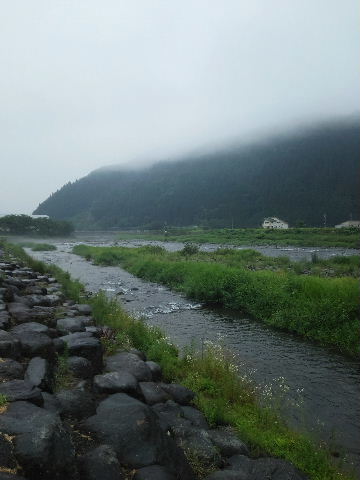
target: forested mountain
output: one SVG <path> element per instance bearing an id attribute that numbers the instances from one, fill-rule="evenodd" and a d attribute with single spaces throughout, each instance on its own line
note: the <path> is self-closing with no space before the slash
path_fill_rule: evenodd
<path id="1" fill-rule="evenodd" d="M 258 226 L 265 216 L 278 216 L 293 225 L 303 221 L 307 226 L 319 226 L 323 224 L 323 213 L 327 214 L 328 226 L 347 220 L 352 213 L 354 219 L 359 216 L 359 175 L 358 166 L 360 150 L 359 122 L 355 120 L 340 124 L 336 123 L 323 125 L 304 132 L 276 138 L 257 144 L 227 149 L 176 161 L 162 162 L 141 170 L 100 169 L 73 183 L 68 183 L 38 206 L 33 214 L 46 214 L 57 219 L 71 219 L 80 228 L 159 227 L 166 223 L 173 226 L 196 225 L 250 227 Z"/>

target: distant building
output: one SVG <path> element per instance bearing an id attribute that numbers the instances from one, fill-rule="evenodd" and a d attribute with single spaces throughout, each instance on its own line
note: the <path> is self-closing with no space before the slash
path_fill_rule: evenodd
<path id="1" fill-rule="evenodd" d="M 360 230 L 360 221 L 350 220 L 348 221 L 346 221 L 337 225 L 335 225 L 335 228 L 359 228 Z"/>
<path id="2" fill-rule="evenodd" d="M 276 217 L 268 217 L 266 218 L 265 218 L 262 224 L 263 229 L 264 228 L 271 229 L 288 229 L 289 227 L 288 223 Z"/>

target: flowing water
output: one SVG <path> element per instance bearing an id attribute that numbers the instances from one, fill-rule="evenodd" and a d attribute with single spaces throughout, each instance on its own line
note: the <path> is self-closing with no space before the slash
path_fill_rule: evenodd
<path id="1" fill-rule="evenodd" d="M 276 402 L 289 423 L 299 430 L 310 431 L 317 438 L 331 444 L 334 452 L 345 453 L 349 462 L 358 468 L 360 464 L 360 370 L 358 361 L 345 358 L 327 349 L 311 343 L 293 335 L 270 328 L 260 322 L 235 312 L 211 310 L 192 302 L 183 296 L 157 284 L 143 281 L 120 268 L 96 266 L 71 253 L 73 243 L 55 242 L 59 250 L 52 252 L 30 252 L 33 256 L 49 263 L 54 263 L 82 281 L 90 292 L 96 292 L 102 288 L 110 297 L 114 296 L 122 302 L 126 310 L 137 316 L 142 316 L 151 324 L 161 327 L 175 344 L 181 347 L 194 341 L 200 349 L 206 341 L 222 342 L 234 355 L 234 361 L 239 364 L 241 372 L 245 372 L 261 385 L 264 392 L 269 392 L 269 387 L 284 393 L 277 397 Z M 259 247 L 263 253 L 270 255 L 287 255 L 294 259 L 308 258 L 315 249 Z M 87 235 L 80 240 L 85 243 L 107 245 L 112 244 L 108 236 Z M 354 251 L 339 249 L 318 249 L 317 256 L 325 258 L 335 254 L 354 254 Z M 174 250 L 183 247 L 178 244 L 166 244 L 167 248 Z M 120 242 L 130 246 L 138 246 L 145 242 Z M 205 250 L 215 246 L 203 246 Z"/>

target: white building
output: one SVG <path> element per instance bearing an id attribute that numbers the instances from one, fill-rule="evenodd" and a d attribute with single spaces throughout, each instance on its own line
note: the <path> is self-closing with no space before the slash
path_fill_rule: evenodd
<path id="1" fill-rule="evenodd" d="M 268 217 L 266 218 L 265 218 L 262 224 L 263 229 L 264 228 L 271 229 L 288 229 L 289 227 L 288 223 L 276 217 Z"/>
<path id="2" fill-rule="evenodd" d="M 360 221 L 356 221 L 350 220 L 348 221 L 346 221 L 337 225 L 335 225 L 335 228 L 359 228 L 360 230 Z"/>

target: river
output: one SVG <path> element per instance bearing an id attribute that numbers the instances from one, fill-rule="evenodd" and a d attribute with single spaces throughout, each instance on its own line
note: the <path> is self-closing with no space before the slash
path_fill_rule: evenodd
<path id="1" fill-rule="evenodd" d="M 279 396 L 276 402 L 289 423 L 298 430 L 311 431 L 313 436 L 330 444 L 334 452 L 346 453 L 348 463 L 360 467 L 360 376 L 359 361 L 348 359 L 330 350 L 311 343 L 293 335 L 273 329 L 256 320 L 235 312 L 211 310 L 192 302 L 181 295 L 155 283 L 146 282 L 117 267 L 96 266 L 71 253 L 72 246 L 79 242 L 53 241 L 59 250 L 52 252 L 28 252 L 33 256 L 46 262 L 56 264 L 83 282 L 89 291 L 96 292 L 103 288 L 110 297 L 116 296 L 122 302 L 126 310 L 139 317 L 144 317 L 148 323 L 161 327 L 175 344 L 181 347 L 194 341 L 199 349 L 206 340 L 221 342 L 234 356 L 234 361 L 240 366 L 240 371 L 250 376 L 266 391 L 271 387 L 274 391 L 287 393 Z M 293 260 L 310 256 L 314 249 L 259 247 L 260 251 L 275 255 L 283 255 L 286 251 Z M 87 234 L 77 240 L 94 245 L 110 245 L 114 241 L 112 237 Z M 341 249 L 317 249 L 318 256 L 324 258 L 334 254 L 355 254 Z M 145 242 L 118 242 L 130 246 L 138 246 Z M 177 249 L 179 244 L 165 244 L 170 249 Z M 204 249 L 216 248 L 204 245 Z"/>

